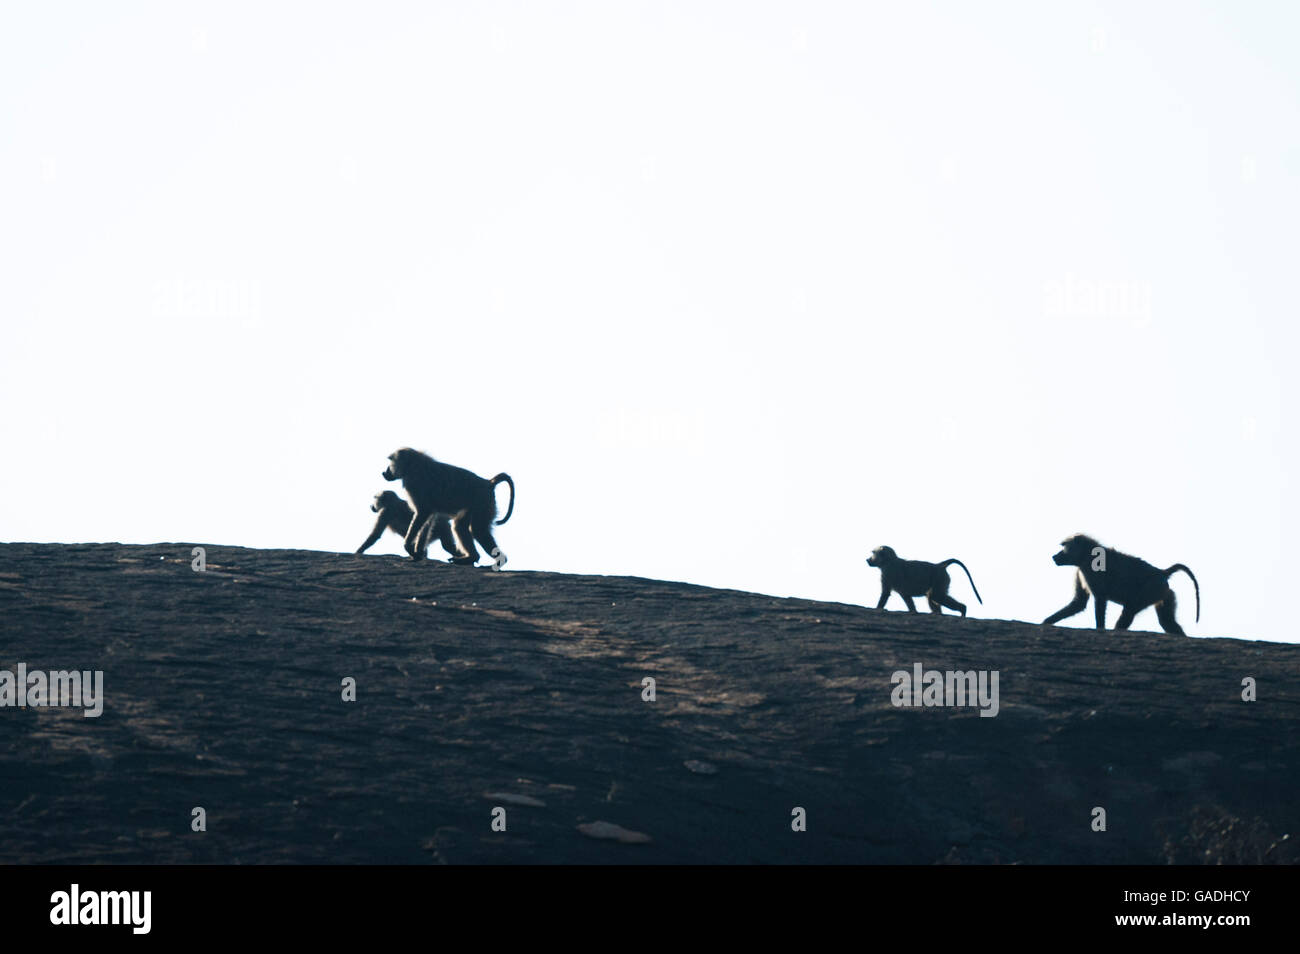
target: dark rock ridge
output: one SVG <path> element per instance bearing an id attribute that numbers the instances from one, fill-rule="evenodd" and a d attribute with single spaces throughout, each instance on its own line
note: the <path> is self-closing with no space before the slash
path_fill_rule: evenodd
<path id="1" fill-rule="evenodd" d="M 0 708 L 0 862 L 209 862 L 1027 863 L 1294 862 L 1299 809 L 1300 645 L 1042 627 L 1015 622 L 892 612 L 641 579 L 479 569 L 328 553 L 207 546 L 207 573 L 191 570 L 191 543 L 140 546 L 0 544 L 0 670 L 104 670 L 104 714 L 95 720 L 71 708 Z M 975 708 L 895 708 L 890 675 L 918 663 L 927 669 L 999 671 L 999 714 L 982 719 Z M 1257 679 L 1259 702 L 1242 702 L 1242 678 Z M 191 831 L 193 807 L 205 808 L 207 832 Z M 341 701 L 343 678 L 356 679 L 357 702 Z M 793 808 L 806 810 L 807 831 L 791 831 Z M 1093 807 L 1105 808 L 1107 831 L 1092 831 Z M 656 680 L 656 701 L 642 701 L 644 677 Z M 493 808 L 505 809 L 506 831 L 492 831 Z"/>

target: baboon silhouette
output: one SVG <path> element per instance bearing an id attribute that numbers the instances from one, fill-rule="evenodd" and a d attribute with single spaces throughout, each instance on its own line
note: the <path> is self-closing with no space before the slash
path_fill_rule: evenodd
<path id="1" fill-rule="evenodd" d="M 474 540 L 478 541 L 493 559 L 495 569 L 504 566 L 506 559 L 493 537 L 491 526 L 504 524 L 512 515 L 515 498 L 514 482 L 508 474 L 501 473 L 488 480 L 465 469 L 444 463 L 406 446 L 392 453 L 383 475 L 387 481 L 401 481 L 414 507 L 414 515 L 405 536 L 404 547 L 413 559 L 419 559 L 436 527 L 438 516 L 450 518 L 459 554 L 452 563 L 475 564 L 479 556 Z M 497 508 L 494 491 L 497 483 L 507 483 L 511 491 L 509 507 L 504 517 L 494 523 Z"/>
<path id="2" fill-rule="evenodd" d="M 1104 629 L 1107 603 L 1112 600 L 1124 607 L 1114 629 L 1126 631 L 1139 611 L 1154 605 L 1161 625 L 1165 631 L 1177 635 L 1186 635 L 1175 618 L 1176 597 L 1167 580 L 1174 572 L 1183 571 L 1192 579 L 1196 591 L 1197 616 L 1199 622 L 1199 584 L 1189 568 L 1180 563 L 1162 570 L 1139 558 L 1101 545 L 1094 539 L 1082 534 L 1076 534 L 1062 541 L 1062 549 L 1052 557 L 1056 565 L 1076 567 L 1075 594 L 1070 603 L 1044 620 L 1043 625 L 1051 625 L 1084 610 L 1091 595 L 1094 599 L 1096 629 Z"/>
<path id="3" fill-rule="evenodd" d="M 378 540 L 387 529 L 405 538 L 414 514 L 407 502 L 390 489 L 375 495 L 371 510 L 379 514 L 370 534 L 360 547 L 355 551 L 357 555 L 362 554 Z M 440 514 L 430 535 L 437 536 L 446 552 L 453 557 L 461 556 L 453 538 L 450 521 Z M 427 556 L 427 541 L 421 550 L 422 556 Z"/>
<path id="4" fill-rule="evenodd" d="M 943 605 L 959 612 L 965 617 L 967 606 L 948 595 L 950 580 L 947 568 L 951 563 L 960 566 L 966 573 L 977 599 L 982 602 L 969 571 L 960 560 L 953 558 L 936 564 L 924 561 L 900 559 L 890 546 L 880 546 L 873 550 L 866 563 L 881 570 L 882 587 L 877 609 L 883 609 L 891 593 L 897 590 L 910 612 L 917 612 L 912 597 L 926 595 L 932 613 L 941 614 Z"/>

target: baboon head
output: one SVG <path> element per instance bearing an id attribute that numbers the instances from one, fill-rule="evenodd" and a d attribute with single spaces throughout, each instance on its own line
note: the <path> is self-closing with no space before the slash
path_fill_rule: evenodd
<path id="1" fill-rule="evenodd" d="M 1053 560 L 1057 565 L 1083 567 L 1088 565 L 1093 557 L 1093 551 L 1101 545 L 1094 539 L 1082 534 L 1074 534 L 1061 542 L 1062 549 L 1053 556 Z"/>
<path id="2" fill-rule="evenodd" d="M 410 455 L 414 453 L 410 448 L 402 448 L 389 455 L 389 465 L 383 472 L 384 478 L 389 481 L 395 481 L 401 479 L 406 473 L 406 463 Z"/>
<path id="3" fill-rule="evenodd" d="M 881 546 L 874 549 L 867 561 L 870 566 L 877 567 L 884 567 L 899 560 L 896 553 L 890 546 Z"/>
<path id="4" fill-rule="evenodd" d="M 401 502 L 401 498 L 397 494 L 392 491 L 385 491 L 375 495 L 371 510 L 375 512 L 379 512 L 385 509 Z"/>

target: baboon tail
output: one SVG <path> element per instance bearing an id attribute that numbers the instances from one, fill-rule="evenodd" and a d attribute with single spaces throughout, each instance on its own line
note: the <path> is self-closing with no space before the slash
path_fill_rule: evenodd
<path id="1" fill-rule="evenodd" d="M 1180 571 L 1185 572 L 1192 580 L 1195 588 L 1197 608 L 1196 619 L 1199 623 L 1199 611 L 1200 607 L 1199 592 L 1199 585 L 1191 570 L 1183 564 L 1176 564 L 1163 571 L 1163 573 L 1166 579 L 1174 573 Z"/>
<path id="2" fill-rule="evenodd" d="M 497 484 L 503 482 L 509 485 L 510 491 L 510 499 L 507 511 L 505 516 L 495 521 L 495 525 L 500 525 L 506 523 L 509 519 L 513 511 L 513 507 L 515 500 L 515 488 L 512 478 L 507 474 L 503 472 L 492 478 L 490 482 L 494 491 Z"/>
<path id="3" fill-rule="evenodd" d="M 959 560 L 954 558 L 945 561 L 939 565 L 946 567 L 951 564 L 955 564 L 961 567 L 967 576 L 973 591 L 978 601 L 982 604 L 982 599 L 980 596 L 967 567 Z"/>

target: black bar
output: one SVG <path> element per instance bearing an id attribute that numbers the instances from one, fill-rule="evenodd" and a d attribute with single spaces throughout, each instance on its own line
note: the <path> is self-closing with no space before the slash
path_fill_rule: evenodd
<path id="1" fill-rule="evenodd" d="M 842 924 L 863 938 L 934 932 L 934 936 L 1020 938 L 1130 935 L 1181 939 L 1195 933 L 1230 943 L 1260 931 L 1286 930 L 1295 921 L 1289 903 L 1298 884 L 1294 867 L 1037 867 L 1015 866 L 603 867 L 435 866 L 13 866 L 0 868 L 0 917 L 7 940 L 36 935 L 44 940 L 129 938 L 250 940 L 289 932 L 297 942 L 363 940 L 438 925 L 439 936 L 464 929 L 497 939 L 513 931 L 585 933 L 597 925 L 631 932 L 667 932 L 670 921 L 699 917 L 744 935 L 780 921 L 809 938 Z M 87 892 L 150 891 L 148 934 L 135 935 L 131 925 L 52 925 L 55 892 L 69 893 L 75 883 L 84 906 Z M 1245 917 L 1249 923 L 1190 925 L 1175 919 Z M 1154 924 L 1118 923 L 1123 918 L 1155 918 Z"/>

